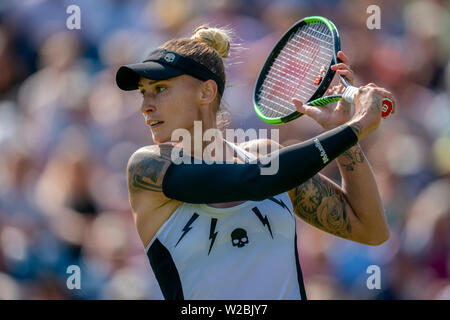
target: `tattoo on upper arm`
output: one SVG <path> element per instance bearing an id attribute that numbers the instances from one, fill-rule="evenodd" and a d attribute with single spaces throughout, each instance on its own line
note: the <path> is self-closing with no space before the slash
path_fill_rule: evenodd
<path id="1" fill-rule="evenodd" d="M 160 149 L 160 154 L 156 154 L 154 150 L 144 149 L 133 156 L 128 169 L 128 183 L 130 190 L 146 190 L 158 192 L 162 192 L 162 183 L 165 172 L 171 163 L 169 154 L 167 149 Z"/>
<path id="2" fill-rule="evenodd" d="M 355 168 L 357 164 L 362 163 L 365 161 L 365 157 L 362 151 L 359 147 L 355 147 L 357 148 L 352 148 L 343 153 L 342 155 L 343 160 L 339 163 L 348 171 L 354 171 Z"/>
<path id="3" fill-rule="evenodd" d="M 343 194 L 327 181 L 317 175 L 312 178 L 295 189 L 294 208 L 296 214 L 307 222 L 325 231 L 341 237 L 348 238 L 351 232 L 351 227 L 346 210 L 346 204 Z"/>

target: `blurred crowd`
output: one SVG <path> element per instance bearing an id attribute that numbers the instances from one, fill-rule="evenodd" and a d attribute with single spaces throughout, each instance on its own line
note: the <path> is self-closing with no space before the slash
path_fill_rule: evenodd
<path id="1" fill-rule="evenodd" d="M 253 86 L 266 57 L 277 40 L 294 22 L 305 16 L 322 15 L 332 20 L 339 30 L 343 50 L 350 58 L 358 86 L 372 82 L 392 90 L 398 103 L 395 116 L 383 121 L 378 130 L 360 144 L 373 168 L 382 197 L 391 234 L 390 240 L 380 246 L 370 247 L 334 237 L 298 220 L 298 249 L 309 299 L 450 299 L 450 37 L 450 2 L 443 0 L 396 1 L 314 0 L 99 0 L 95 1 L 7 0 L 0 3 L 0 299 L 163 299 L 135 228 L 128 201 L 125 172 L 129 156 L 141 146 L 152 144 L 151 136 L 139 111 L 141 99 L 137 92 L 122 92 L 115 85 L 115 73 L 120 65 L 141 61 L 150 50 L 175 37 L 187 37 L 200 24 L 233 29 L 232 52 L 226 63 L 228 85 L 224 97 L 231 115 L 231 128 L 272 128 L 258 119 L 252 108 Z M 323 130 L 311 120 L 303 117 L 280 128 L 280 144 L 287 145 L 310 138 Z M 74 4 L 81 8 L 81 29 L 70 30 L 66 27 L 67 7 Z M 377 4 L 381 10 L 381 29 L 369 30 L 366 25 L 368 5 Z M 67 267 L 75 264 L 81 269 L 81 289 L 69 290 Z M 368 290 L 367 279 L 372 275 L 366 271 L 370 265 L 380 266 L 380 289 Z M 322 172 L 339 183 L 340 177 L 336 164 L 331 164 Z"/>

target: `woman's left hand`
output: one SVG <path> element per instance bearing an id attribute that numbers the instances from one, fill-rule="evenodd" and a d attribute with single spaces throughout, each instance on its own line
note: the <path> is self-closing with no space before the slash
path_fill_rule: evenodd
<path id="1" fill-rule="evenodd" d="M 298 112 L 305 114 L 313 119 L 321 125 L 325 130 L 329 130 L 345 123 L 351 119 L 351 104 L 341 99 L 337 104 L 331 104 L 319 107 L 313 106 L 303 105 L 299 99 L 293 98 L 292 100 L 297 109 Z M 349 68 L 349 58 L 340 50 L 336 56 L 343 62 L 331 66 L 332 71 L 333 69 L 336 73 L 346 78 L 351 85 L 353 85 L 354 75 L 353 71 Z M 339 84 L 328 89 L 325 93 L 325 95 L 341 94 L 345 91 L 345 87 L 339 80 Z"/>

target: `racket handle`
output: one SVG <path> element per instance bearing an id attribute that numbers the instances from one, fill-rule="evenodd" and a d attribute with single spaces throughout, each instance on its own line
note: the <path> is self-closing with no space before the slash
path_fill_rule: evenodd
<path id="1" fill-rule="evenodd" d="M 348 102 L 353 104 L 354 102 L 354 97 L 356 93 L 358 90 L 358 88 L 353 86 L 348 86 L 345 90 L 342 96 L 343 99 Z M 384 98 L 382 101 L 382 117 L 385 118 L 391 113 L 393 108 L 393 104 L 392 100 L 388 98 Z"/>
<path id="2" fill-rule="evenodd" d="M 356 93 L 358 90 L 358 88 L 353 86 L 347 86 L 343 94 L 342 93 L 342 98 L 346 101 L 352 104 L 354 103 L 354 97 Z"/>

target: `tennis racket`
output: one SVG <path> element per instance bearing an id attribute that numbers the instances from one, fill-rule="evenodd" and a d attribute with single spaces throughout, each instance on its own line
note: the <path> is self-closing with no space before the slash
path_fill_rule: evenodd
<path id="1" fill-rule="evenodd" d="M 305 17 L 296 23 L 285 33 L 272 50 L 261 71 L 254 89 L 254 108 L 258 116 L 266 122 L 273 124 L 282 124 L 293 120 L 303 115 L 297 111 L 295 106 L 291 100 L 294 96 L 305 104 L 315 106 L 323 106 L 343 99 L 348 102 L 353 103 L 355 94 L 359 89 L 353 86 L 342 76 L 338 74 L 340 80 L 345 87 L 344 94 L 324 95 L 334 77 L 335 71 L 330 67 L 338 62 L 337 53 L 340 49 L 340 40 L 338 32 L 334 24 L 329 20 L 320 16 Z M 382 102 L 382 116 L 386 117 L 391 113 L 393 106 L 391 99 L 385 98 Z"/>

